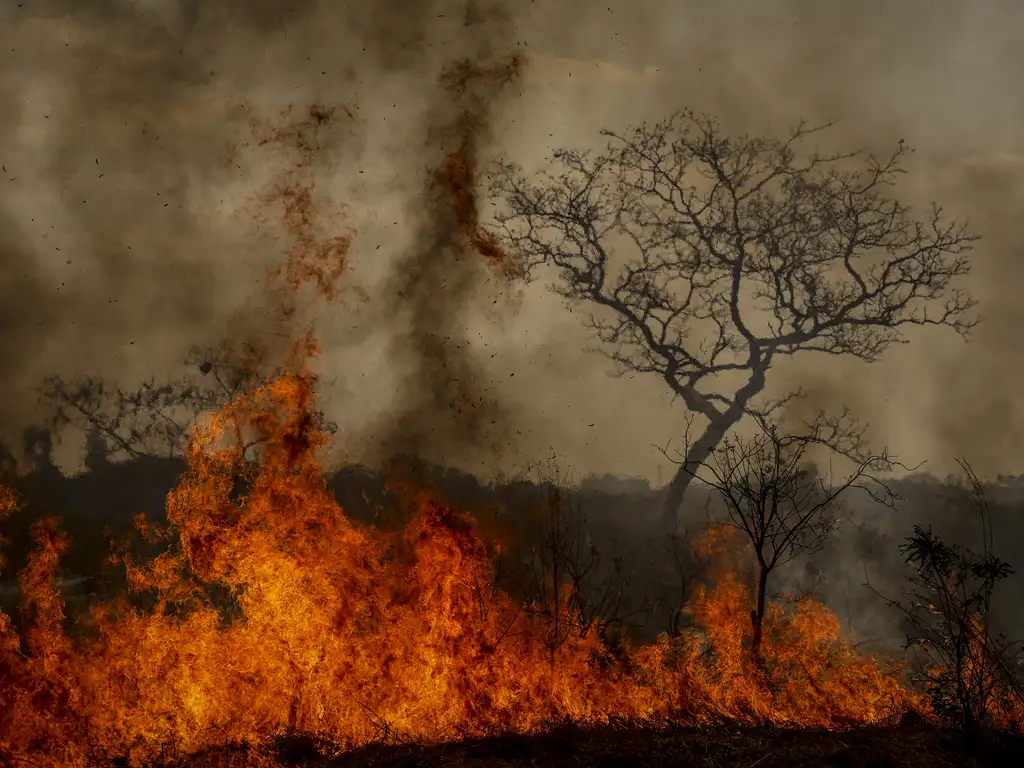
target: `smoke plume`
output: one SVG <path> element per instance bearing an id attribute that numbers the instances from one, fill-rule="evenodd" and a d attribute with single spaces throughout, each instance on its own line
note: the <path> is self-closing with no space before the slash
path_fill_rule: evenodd
<path id="1" fill-rule="evenodd" d="M 1022 420 L 1012 376 L 1024 363 L 1013 329 L 1019 324 L 1017 211 L 1024 177 L 1020 133 L 1024 102 L 1014 78 L 1020 67 L 1021 4 L 1006 0 L 889 3 L 793 0 L 766 5 L 657 0 L 601 3 L 438 0 L 338 3 L 168 0 L 38 1 L 0 9 L 2 69 L 0 291 L 4 413 L 0 433 L 9 442 L 38 417 L 32 387 L 45 374 L 98 374 L 128 386 L 145 376 L 174 376 L 187 347 L 261 329 L 262 277 L 295 243 L 281 217 L 287 202 L 278 197 L 261 223 L 251 217 L 253 200 L 265 200 L 279 169 L 296 160 L 293 149 L 251 145 L 253 117 L 281 126 L 281 110 L 323 105 L 338 116 L 302 182 L 315 192 L 318 243 L 349 236 L 347 281 L 361 295 L 321 319 L 327 406 L 350 440 L 343 448 L 352 459 L 377 459 L 401 450 L 490 472 L 555 451 L 579 470 L 656 477 L 662 457 L 652 446 L 680 436 L 685 416 L 655 379 L 612 377 L 581 322 L 539 285 L 517 293 L 484 235 L 487 207 L 468 194 L 492 158 L 503 157 L 537 169 L 553 147 L 595 145 L 600 127 L 621 129 L 683 106 L 718 114 L 729 131 L 780 134 L 799 117 L 840 120 L 829 139 L 842 148 L 888 149 L 901 137 L 918 150 L 902 193 L 919 205 L 934 197 L 954 216 L 970 218 L 982 238 L 971 283 L 985 319 L 969 345 L 950 335 L 924 333 L 874 367 L 814 356 L 774 372 L 777 387 L 806 384 L 822 407 L 849 404 L 899 456 L 942 474 L 964 453 L 981 474 L 1018 471 L 1024 460 L 1015 447 Z"/>

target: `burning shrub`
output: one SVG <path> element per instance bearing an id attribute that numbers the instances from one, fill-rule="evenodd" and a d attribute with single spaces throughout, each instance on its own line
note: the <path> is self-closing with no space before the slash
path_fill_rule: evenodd
<path id="1" fill-rule="evenodd" d="M 908 647 L 918 651 L 922 677 L 934 712 L 971 731 L 987 725 L 1018 726 L 1024 713 L 1024 697 L 1014 652 L 1016 646 L 997 633 L 993 626 L 993 602 L 998 585 L 1013 573 L 1012 567 L 995 554 L 990 511 L 982 484 L 966 462 L 960 461 L 968 480 L 965 499 L 981 530 L 981 552 L 975 552 L 944 541 L 929 528 L 917 527 L 901 548 L 907 563 L 914 569 L 905 600 L 888 602 L 902 612 L 909 624 Z"/>

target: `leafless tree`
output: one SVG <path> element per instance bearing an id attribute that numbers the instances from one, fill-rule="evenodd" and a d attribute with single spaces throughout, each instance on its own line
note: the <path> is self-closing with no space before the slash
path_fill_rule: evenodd
<path id="1" fill-rule="evenodd" d="M 70 424 L 88 433 L 90 452 L 110 457 L 138 458 L 143 455 L 179 456 L 184 451 L 189 425 L 198 413 L 224 404 L 254 382 L 255 366 L 240 359 L 234 351 L 193 348 L 185 363 L 204 378 L 188 375 L 163 383 L 152 379 L 143 382 L 133 391 L 112 386 L 102 378 L 91 376 L 69 381 L 57 376 L 47 377 L 42 384 L 41 397 L 52 410 L 50 427 L 58 430 Z"/>
<path id="2" fill-rule="evenodd" d="M 185 360 L 186 373 L 163 383 L 151 378 L 134 389 L 124 389 L 112 386 L 104 379 L 92 375 L 70 381 L 54 375 L 44 379 L 40 396 L 52 411 L 47 427 L 56 432 L 70 424 L 87 434 L 87 453 L 94 460 L 137 458 L 146 455 L 181 456 L 187 443 L 189 428 L 200 413 L 215 410 L 255 387 L 266 373 L 261 353 L 252 346 L 224 346 L 212 348 L 193 347 Z M 240 426 L 235 437 L 248 458 L 253 458 L 261 442 L 260 437 L 244 434 Z"/>
<path id="3" fill-rule="evenodd" d="M 760 666 L 763 629 L 770 577 L 779 568 L 799 557 L 818 551 L 833 531 L 843 511 L 844 493 L 853 488 L 862 489 L 878 502 L 893 506 L 897 496 L 878 474 L 891 469 L 895 463 L 886 453 L 862 458 L 848 473 L 838 478 L 816 470 L 810 462 L 809 450 L 814 446 L 841 445 L 859 437 L 860 431 L 849 421 L 819 418 L 801 435 L 789 435 L 773 422 L 758 420 L 759 430 L 750 437 L 726 437 L 709 455 L 694 474 L 702 482 L 713 488 L 724 502 L 725 516 L 723 522 L 741 532 L 750 543 L 755 560 L 755 597 L 751 613 L 752 631 L 751 656 L 756 666 Z"/>
<path id="4" fill-rule="evenodd" d="M 613 557 L 609 563 L 588 534 L 586 519 L 570 472 L 561 469 L 553 456 L 540 469 L 540 487 L 542 496 L 536 512 L 537 518 L 530 532 L 536 537 L 529 547 L 521 584 L 526 611 L 543 622 L 545 633 L 544 641 L 552 664 L 557 650 L 574 635 L 584 637 L 591 631 L 597 631 L 605 641 L 613 641 L 629 626 L 652 610 L 651 601 L 644 595 L 630 597 L 630 577 L 624 557 Z"/>
<path id="5" fill-rule="evenodd" d="M 691 599 L 694 587 L 705 574 L 710 564 L 709 558 L 703 556 L 693 545 L 689 528 L 682 531 L 671 531 L 666 538 L 666 549 L 670 562 L 671 584 L 670 597 L 666 606 L 669 612 L 668 619 L 668 633 L 671 638 L 680 637 L 685 631 L 694 628 L 687 607 Z"/>
<path id="6" fill-rule="evenodd" d="M 976 322 L 973 299 L 954 285 L 970 268 L 968 254 L 976 238 L 963 224 L 947 221 L 937 204 L 922 218 L 888 194 L 904 171 L 902 163 L 909 150 L 901 141 L 886 158 L 858 153 L 825 154 L 802 149 L 808 140 L 830 126 L 801 123 L 783 139 L 726 135 L 714 118 L 684 110 L 655 125 L 644 124 L 625 134 L 603 131 L 610 141 L 601 153 L 561 149 L 552 156 L 558 170 L 530 180 L 515 164 L 500 165 L 493 182 L 498 233 L 507 248 L 523 257 L 529 276 L 545 265 L 557 272 L 556 290 L 573 304 L 586 308 L 589 324 L 620 371 L 657 374 L 706 426 L 674 476 L 664 506 L 665 523 L 675 524 L 683 495 L 697 469 L 745 414 L 771 415 L 778 404 L 760 402 L 770 368 L 780 358 L 815 352 L 873 361 L 894 344 L 904 343 L 907 326 L 943 325 L 964 336 Z"/>

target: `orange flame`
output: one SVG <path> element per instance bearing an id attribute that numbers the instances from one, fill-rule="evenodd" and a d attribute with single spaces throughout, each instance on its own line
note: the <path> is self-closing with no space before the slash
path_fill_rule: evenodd
<path id="1" fill-rule="evenodd" d="M 125 561 L 133 594 L 94 608 L 88 626 L 65 632 L 63 604 L 53 580 L 65 542 L 51 522 L 36 526 L 38 549 L 20 580 L 26 596 L 23 637 L 17 635 L 8 616 L 0 622 L 0 757 L 31 756 L 36 765 L 86 765 L 98 759 L 128 754 L 134 764 L 156 757 L 170 744 L 187 753 L 230 741 L 258 743 L 289 728 L 347 745 L 363 743 L 386 731 L 429 740 L 507 730 L 529 731 L 557 718 L 599 723 L 614 718 L 679 718 L 699 723 L 724 718 L 822 726 L 877 721 L 912 702 L 895 678 L 842 643 L 835 618 L 812 600 L 775 608 L 766 621 L 767 681 L 754 680 L 746 666 L 749 597 L 740 581 L 727 571 L 714 587 L 699 591 L 691 613 L 707 629 L 703 643 L 661 640 L 651 646 L 628 649 L 626 661 L 611 661 L 596 632 L 576 633 L 549 659 L 539 618 L 522 611 L 491 583 L 495 548 L 481 538 L 471 518 L 423 496 L 401 536 L 393 537 L 351 522 L 330 496 L 316 452 L 327 442 L 315 408 L 315 380 L 305 363 L 316 347 L 306 339 L 285 371 L 195 427 L 188 450 L 188 470 L 166 501 L 172 537 L 165 552 L 146 562 Z M 255 462 L 247 461 L 233 434 L 240 423 L 266 440 Z M 216 601 L 214 587 L 232 596 L 228 606 Z M 136 605 L 148 594 L 152 608 Z"/>
<path id="2" fill-rule="evenodd" d="M 297 730 L 346 747 L 391 734 L 429 740 L 513 730 L 527 732 L 561 719 L 593 724 L 622 718 L 705 723 L 722 719 L 824 726 L 878 721 L 916 702 L 880 664 L 858 655 L 840 639 L 836 619 L 813 600 L 774 607 L 766 620 L 763 676 L 748 669 L 749 596 L 724 555 L 728 544 L 714 532 L 698 544 L 724 564 L 716 585 L 699 590 L 690 610 L 706 634 L 613 651 L 576 615 L 566 593 L 555 611 L 573 631 L 551 654 L 549 625 L 494 586 L 497 545 L 482 536 L 472 518 L 420 493 L 412 497 L 413 516 L 397 535 L 350 521 L 329 492 L 319 454 L 329 441 L 316 403 L 316 379 L 309 364 L 318 351 L 310 334 L 297 343 L 282 370 L 194 425 L 186 450 L 187 470 L 166 500 L 166 529 L 137 521 L 144 538 L 167 545 L 154 557 L 117 556 L 127 575 L 129 594 L 92 606 L 87 621 L 70 622 L 55 580 L 67 541 L 50 519 L 33 527 L 37 548 L 19 578 L 24 597 L 20 625 L 0 611 L 0 764 L 29 761 L 36 766 L 85 766 L 118 757 L 138 766 L 167 753 L 187 754 L 233 742 L 261 745 L 284 731 Z M 328 299 L 346 264 L 347 238 L 324 240 L 309 233 L 305 192 L 295 199 L 281 194 L 297 245 L 270 282 L 288 298 L 310 281 Z M 469 152 L 452 155 L 449 169 L 454 207 L 469 239 L 489 257 L 487 244 L 478 241 Z M 18 508 L 17 497 L 0 485 L 0 524 Z M 305 154 L 306 122 L 295 130 Z M 256 364 L 262 357 L 254 347 L 243 359 Z M 316 124 L 324 115 L 313 109 L 308 119 Z M 309 189 L 303 176 L 290 188 Z"/>

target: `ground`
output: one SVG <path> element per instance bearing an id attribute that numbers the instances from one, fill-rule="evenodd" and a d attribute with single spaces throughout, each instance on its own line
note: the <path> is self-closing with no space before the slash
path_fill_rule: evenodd
<path id="1" fill-rule="evenodd" d="M 277 765 L 325 768 L 508 768 L 514 766 L 596 768 L 718 768 L 942 768 L 1019 768 L 1024 765 L 1024 737 L 1004 734 L 986 739 L 983 744 L 968 745 L 959 733 L 918 723 L 900 726 L 842 731 L 774 729 L 724 726 L 705 729 L 671 727 L 647 728 L 627 725 L 594 729 L 560 728 L 542 735 L 497 737 L 433 745 L 413 744 L 378 744 L 336 756 L 325 756 L 314 740 L 298 737 L 280 739 L 273 751 Z M 219 751 L 174 762 L 175 767 L 229 766 L 239 768 L 266 764 L 252 752 Z"/>

